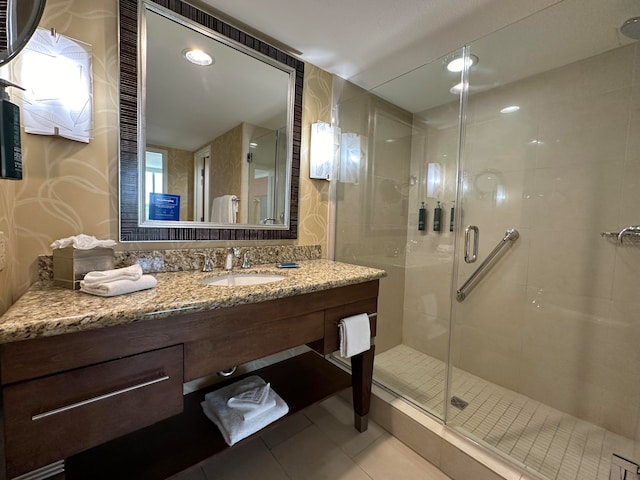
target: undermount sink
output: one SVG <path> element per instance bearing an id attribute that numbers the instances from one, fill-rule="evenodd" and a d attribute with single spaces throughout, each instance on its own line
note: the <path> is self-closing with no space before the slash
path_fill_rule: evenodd
<path id="1" fill-rule="evenodd" d="M 207 278 L 203 279 L 201 283 L 206 286 L 207 285 L 228 287 L 258 285 L 277 282 L 285 279 L 284 276 L 273 274 L 237 273 L 239 274 L 232 274 Z"/>

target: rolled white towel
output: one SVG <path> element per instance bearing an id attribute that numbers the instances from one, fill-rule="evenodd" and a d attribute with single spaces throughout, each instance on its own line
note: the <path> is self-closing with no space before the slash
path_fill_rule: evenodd
<path id="1" fill-rule="evenodd" d="M 156 278 L 151 275 L 143 275 L 137 280 L 124 279 L 111 281 L 105 283 L 91 284 L 87 285 L 84 281 L 80 281 L 80 290 L 86 293 L 99 296 L 108 297 L 120 295 L 147 289 L 154 288 L 157 284 Z"/>
<path id="2" fill-rule="evenodd" d="M 143 270 L 139 264 L 135 264 L 128 267 L 102 271 L 91 271 L 86 274 L 83 279 L 85 285 L 95 285 L 120 280 L 133 280 L 131 281 L 139 280 L 143 274 Z"/>

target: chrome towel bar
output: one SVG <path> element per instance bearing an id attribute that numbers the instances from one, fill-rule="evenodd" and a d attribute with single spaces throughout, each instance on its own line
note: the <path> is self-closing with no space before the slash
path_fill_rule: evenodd
<path id="1" fill-rule="evenodd" d="M 487 257 L 457 291 L 456 300 L 461 303 L 466 297 L 468 293 L 472 290 L 480 279 L 489 269 L 492 265 L 493 260 L 500 254 L 507 245 L 519 238 L 519 231 L 515 229 L 508 229 L 503 237 L 495 248 L 491 251 Z"/>
<path id="2" fill-rule="evenodd" d="M 607 238 L 614 238 L 622 245 L 624 238 L 628 237 L 633 240 L 640 240 L 640 225 L 631 225 L 626 227 L 625 227 L 618 232 L 602 232 L 600 236 Z"/>

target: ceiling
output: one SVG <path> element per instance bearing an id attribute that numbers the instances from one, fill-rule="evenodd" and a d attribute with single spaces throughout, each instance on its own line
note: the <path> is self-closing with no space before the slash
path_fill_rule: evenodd
<path id="1" fill-rule="evenodd" d="M 472 52 L 481 59 L 473 74 L 470 92 L 489 89 L 588 57 L 631 42 L 619 33 L 618 28 L 628 17 L 640 15 L 640 0 L 393 0 L 367 0 L 365 9 L 362 0 L 322 0 L 302 3 L 298 0 L 271 0 L 267 3 L 248 0 L 194 0 L 194 3 L 242 29 L 310 63 L 350 81 L 411 112 L 420 112 L 437 105 L 455 100 L 448 91 L 460 78 L 443 71 L 442 63 L 433 61 L 470 43 Z M 260 126 L 266 118 L 254 119 L 247 113 L 228 117 L 226 125 L 221 122 L 221 108 L 203 109 L 199 98 L 186 111 L 189 118 L 179 119 L 169 98 L 173 96 L 182 104 L 189 88 L 174 87 L 185 83 L 174 80 L 156 93 L 165 109 L 155 118 L 171 119 L 181 125 L 187 125 L 189 119 L 195 123 L 185 131 L 195 133 L 200 126 L 219 124 L 220 133 L 244 120 Z M 205 132 L 191 139 L 183 131 L 168 145 L 200 145 L 213 133 L 210 127 L 207 138 Z M 167 43 L 159 50 L 166 53 L 171 45 L 182 45 L 182 42 L 170 37 L 167 29 L 163 34 Z M 167 140 L 175 128 L 169 123 L 158 130 L 158 137 Z M 183 67 L 175 66 L 166 70 L 183 71 Z M 166 54 L 161 61 L 168 62 Z M 227 97 L 218 95 L 220 101 Z"/>
<path id="2" fill-rule="evenodd" d="M 200 0 L 199 4 L 212 7 L 216 13 L 245 30 L 252 30 L 266 40 L 274 39 L 282 46 L 287 46 L 303 60 L 368 89 L 378 85 L 424 64 L 489 33 L 555 3 L 560 0 L 318 0 L 313 2 L 296 0 L 270 0 L 262 3 L 251 0 Z"/>

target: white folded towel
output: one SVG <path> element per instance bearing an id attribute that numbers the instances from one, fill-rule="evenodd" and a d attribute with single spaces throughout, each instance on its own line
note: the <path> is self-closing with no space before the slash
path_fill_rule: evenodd
<path id="1" fill-rule="evenodd" d="M 133 280 L 125 279 L 115 280 L 103 283 L 91 284 L 86 284 L 83 279 L 80 283 L 80 289 L 82 292 L 105 297 L 110 297 L 134 292 L 147 289 L 154 288 L 157 284 L 156 278 L 151 275 L 143 275 L 137 280 Z"/>
<path id="2" fill-rule="evenodd" d="M 342 319 L 339 324 L 340 342 L 340 355 L 345 359 L 363 352 L 369 350 L 370 346 L 370 341 L 371 335 L 369 318 L 366 313 L 356 315 Z"/>
<path id="3" fill-rule="evenodd" d="M 125 279 L 134 281 L 138 280 L 142 277 L 143 273 L 142 267 L 138 264 L 133 265 L 128 267 L 109 270 L 88 272 L 83 279 L 85 285 L 95 285 Z"/>
<path id="4" fill-rule="evenodd" d="M 245 421 L 250 420 L 264 412 L 276 406 L 275 396 L 270 395 L 270 383 L 253 387 L 247 387 L 247 390 L 238 393 L 227 400 L 227 406 L 235 411 L 242 416 Z"/>
<path id="5" fill-rule="evenodd" d="M 97 247 L 112 247 L 116 245 L 115 240 L 98 240 L 96 237 L 83 234 L 78 235 L 65 238 L 54 241 L 50 246 L 55 249 L 58 248 L 63 248 L 71 246 L 77 249 L 91 249 Z"/>
<path id="6" fill-rule="evenodd" d="M 266 386 L 264 380 L 258 376 L 250 376 L 240 381 L 205 395 L 205 401 L 200 403 L 206 416 L 218 427 L 226 442 L 230 446 L 260 430 L 288 413 L 289 407 L 276 392 L 270 388 L 267 393 L 267 401 L 273 400 L 276 405 L 263 411 L 249 420 L 245 420 L 240 412 L 228 405 L 229 399 L 237 397 L 250 390 Z"/>

